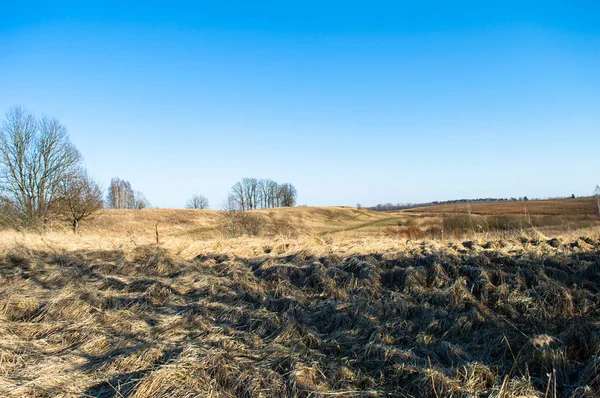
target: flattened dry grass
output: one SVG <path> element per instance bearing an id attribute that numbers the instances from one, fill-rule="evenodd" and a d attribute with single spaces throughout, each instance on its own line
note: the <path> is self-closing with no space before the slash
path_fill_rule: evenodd
<path id="1" fill-rule="evenodd" d="M 513 239 L 426 241 L 409 241 L 380 236 L 342 239 L 316 235 L 294 239 L 246 239 L 187 242 L 167 241 L 165 247 L 119 243 L 110 248 L 95 248 L 95 243 L 76 247 L 76 242 L 27 237 L 27 245 L 4 242 L 0 263 L 0 396 L 189 397 L 331 397 L 397 396 L 402 397 L 547 397 L 591 397 L 600 395 L 600 241 L 596 235 L 549 238 L 534 234 Z"/>

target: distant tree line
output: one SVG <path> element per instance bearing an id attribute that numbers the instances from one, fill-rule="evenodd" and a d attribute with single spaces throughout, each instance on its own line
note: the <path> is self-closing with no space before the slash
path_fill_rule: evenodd
<path id="1" fill-rule="evenodd" d="M 368 209 L 381 212 L 401 210 L 422 207 L 456 204 L 485 203 L 520 201 L 527 201 L 530 199 L 526 196 L 517 198 L 516 197 L 506 198 L 489 198 L 467 199 L 462 199 L 443 201 L 436 201 L 421 203 L 403 203 L 391 204 L 393 203 L 377 204 L 376 206 L 370 207 Z"/>
<path id="2" fill-rule="evenodd" d="M 233 185 L 224 206 L 226 210 L 247 210 L 295 206 L 297 201 L 297 189 L 290 183 L 284 183 L 280 184 L 272 180 L 268 179 L 245 178 Z"/>

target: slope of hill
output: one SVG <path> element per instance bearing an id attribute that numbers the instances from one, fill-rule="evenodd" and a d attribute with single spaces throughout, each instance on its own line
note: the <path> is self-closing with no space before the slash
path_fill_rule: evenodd
<path id="1" fill-rule="evenodd" d="M 452 238 L 466 238 L 476 232 L 493 233 L 511 236 L 527 230 L 543 233 L 550 237 L 576 231 L 588 234 L 598 230 L 600 218 L 592 212 L 593 203 L 589 198 L 559 201 L 540 201 L 471 205 L 471 215 L 467 206 L 439 206 L 385 213 L 347 207 L 306 207 L 284 208 L 252 211 L 247 213 L 260 218 L 260 227 L 254 235 L 269 240 L 294 240 L 304 245 L 312 241 L 369 237 L 376 241 L 384 236 L 399 239 Z M 57 245 L 63 248 L 112 248 L 156 243 L 156 227 L 158 226 L 160 242 L 165 247 L 176 248 L 180 251 L 193 246 L 210 246 L 213 241 L 227 242 L 232 236 L 226 227 L 230 221 L 226 212 L 210 210 L 156 209 L 138 210 L 104 210 L 95 217 L 82 223 L 79 234 L 75 235 L 65 226 L 57 226 L 41 234 L 10 231 L 0 231 L 0 247 L 12 245 L 17 242 L 33 247 L 42 247 L 46 245 Z M 522 206 L 527 206 L 528 215 L 521 214 Z M 248 234 L 240 233 L 234 236 L 238 238 Z"/>
<path id="2" fill-rule="evenodd" d="M 105 210 L 99 213 L 97 217 L 81 225 L 83 233 L 119 235 L 146 234 L 153 233 L 157 223 L 162 233 L 172 235 L 212 236 L 216 235 L 225 212 L 212 210 L 164 209 L 145 209 L 140 211 L 128 210 Z M 389 215 L 368 210 L 345 207 L 293 207 L 250 211 L 249 213 L 258 215 L 263 218 L 265 222 L 283 220 L 305 230 L 317 233 L 332 230 L 341 230 L 360 226 L 367 223 L 372 223 L 390 218 Z"/>

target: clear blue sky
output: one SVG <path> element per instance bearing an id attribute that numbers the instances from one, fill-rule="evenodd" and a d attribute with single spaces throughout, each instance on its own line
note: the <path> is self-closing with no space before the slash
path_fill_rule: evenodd
<path id="1" fill-rule="evenodd" d="M 22 105 L 36 113 L 54 116 L 67 126 L 72 140 L 84 156 L 88 170 L 106 187 L 112 176 L 127 179 L 157 207 L 182 207 L 192 192 L 207 195 L 213 208 L 219 208 L 232 184 L 244 177 L 270 178 L 297 186 L 300 205 L 372 205 L 385 202 L 407 202 L 484 197 L 589 195 L 600 181 L 600 3 L 596 1 L 503 1 L 353 2 L 349 1 L 235 2 L 163 2 L 168 8 L 151 2 L 11 2 L 0 0 L 0 113 L 13 105 Z"/>

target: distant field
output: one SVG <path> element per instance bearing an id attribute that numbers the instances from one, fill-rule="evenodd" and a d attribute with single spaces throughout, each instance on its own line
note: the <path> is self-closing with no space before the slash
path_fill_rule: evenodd
<path id="1" fill-rule="evenodd" d="M 340 235 L 385 235 L 410 238 L 440 238 L 458 234 L 464 236 L 472 232 L 516 232 L 532 227 L 551 235 L 581 229 L 586 230 L 600 226 L 600 218 L 597 214 L 597 208 L 592 198 L 558 200 L 433 206 L 393 212 L 379 212 L 348 207 L 301 207 L 260 210 L 248 212 L 259 218 L 261 223 L 256 232 L 260 236 L 299 236 L 314 235 L 319 236 Z M 225 212 L 209 210 L 161 209 L 146 209 L 141 211 L 131 210 L 103 210 L 95 218 L 82 223 L 80 236 L 72 238 L 103 241 L 112 240 L 116 241 L 131 240 L 137 244 L 152 243 L 155 239 L 155 229 L 157 224 L 162 241 L 201 240 L 232 237 L 223 228 Z M 53 231 L 63 233 L 67 236 L 73 236 L 68 229 L 58 227 Z M 471 226 L 481 226 L 484 230 L 475 228 L 471 231 Z"/>
<path id="2" fill-rule="evenodd" d="M 431 214 L 448 213 L 468 213 L 469 211 L 473 214 L 488 215 L 522 214 L 526 212 L 530 214 L 543 215 L 598 215 L 598 208 L 593 198 L 577 198 L 575 199 L 543 200 L 537 200 L 510 202 L 478 203 L 470 204 L 459 204 L 443 205 L 410 209 L 403 212 L 412 213 L 427 213 Z"/>
<path id="3" fill-rule="evenodd" d="M 219 237 L 221 235 L 220 226 L 225 212 L 213 210 L 161 209 L 145 209 L 140 211 L 132 210 L 103 210 L 97 217 L 82 224 L 82 234 L 121 236 L 154 236 L 155 225 L 158 224 L 160 232 L 165 236 L 205 238 Z M 373 211 L 348 207 L 295 207 L 250 211 L 263 219 L 265 233 L 269 234 L 270 228 L 275 222 L 281 228 L 283 223 L 303 234 L 319 234 L 352 230 L 371 229 L 394 223 L 399 220 L 413 217 L 410 215 L 378 213 Z"/>

